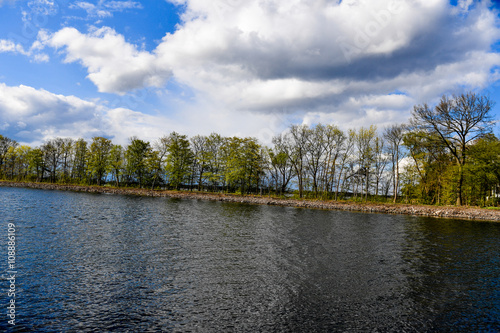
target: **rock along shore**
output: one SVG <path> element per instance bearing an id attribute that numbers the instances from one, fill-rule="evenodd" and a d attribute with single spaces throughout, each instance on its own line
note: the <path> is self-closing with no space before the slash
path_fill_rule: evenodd
<path id="1" fill-rule="evenodd" d="M 0 186 L 13 187 L 20 187 L 49 190 L 57 190 L 104 194 L 130 195 L 187 199 L 195 199 L 264 205 L 273 205 L 287 207 L 293 207 L 334 210 L 352 211 L 374 213 L 397 214 L 432 217 L 492 221 L 500 221 L 500 210 L 491 210 L 472 207 L 438 206 L 432 206 L 397 204 L 369 203 L 362 203 L 337 201 L 304 200 L 288 199 L 284 199 L 261 196 L 241 196 L 217 193 L 197 192 L 180 192 L 176 191 L 123 188 L 71 185 L 41 183 L 0 181 Z"/>

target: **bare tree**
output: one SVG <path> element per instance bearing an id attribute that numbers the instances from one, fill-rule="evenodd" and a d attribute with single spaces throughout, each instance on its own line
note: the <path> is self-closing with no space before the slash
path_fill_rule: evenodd
<path id="1" fill-rule="evenodd" d="M 337 179 L 336 185 L 335 200 L 338 200 L 338 195 L 341 188 L 341 177 L 344 176 L 342 183 L 342 188 L 346 188 L 346 182 L 349 176 L 348 171 L 348 165 L 353 156 L 353 150 L 354 150 L 356 134 L 354 130 L 350 129 L 347 134 L 342 143 L 341 148 L 340 168 Z"/>
<path id="2" fill-rule="evenodd" d="M 325 141 L 325 134 L 326 130 L 325 126 L 319 124 L 312 128 L 308 130 L 308 134 L 305 139 L 306 139 L 306 157 L 307 163 L 306 172 L 310 175 L 312 182 L 312 189 L 316 198 L 318 195 L 318 189 L 320 173 L 321 169 L 324 168 L 323 158 L 325 157 L 326 148 Z"/>
<path id="3" fill-rule="evenodd" d="M 374 142 L 374 147 L 373 145 L 374 153 L 374 158 L 373 162 L 375 179 L 375 196 L 379 196 L 379 188 L 383 178 L 389 159 L 386 153 L 384 148 L 385 142 L 383 136 L 376 136 Z"/>
<path id="4" fill-rule="evenodd" d="M 294 169 L 291 162 L 290 155 L 290 147 L 287 143 L 286 135 L 281 134 L 272 138 L 272 140 L 274 147 L 268 150 L 268 154 L 270 162 L 270 168 L 271 176 L 274 181 L 276 189 L 276 192 L 282 195 L 286 192 L 288 186 L 291 180 L 294 176 Z"/>
<path id="5" fill-rule="evenodd" d="M 367 129 L 363 127 L 359 129 L 356 138 L 356 144 L 358 155 L 358 163 L 359 165 L 358 172 L 360 176 L 364 176 L 365 185 L 365 200 L 368 200 L 369 188 L 371 172 L 370 172 L 374 157 L 374 142 L 376 135 L 376 127 L 372 125 Z M 360 181 L 364 177 L 359 177 Z"/>
<path id="6" fill-rule="evenodd" d="M 208 167 L 208 162 L 206 158 L 208 148 L 207 145 L 207 140 L 208 140 L 206 136 L 197 135 L 190 139 L 194 159 L 192 165 L 193 170 L 192 173 L 192 178 L 191 182 L 193 183 L 196 176 L 198 178 L 197 183 L 198 191 L 201 191 L 203 186 L 204 174 Z"/>
<path id="7" fill-rule="evenodd" d="M 402 151 L 401 147 L 403 142 L 404 132 L 407 125 L 401 124 L 395 124 L 387 128 L 386 128 L 383 135 L 387 143 L 387 149 L 391 159 L 392 167 L 393 193 L 393 202 L 396 203 L 398 197 L 399 181 L 399 162 L 402 157 Z"/>
<path id="8" fill-rule="evenodd" d="M 310 134 L 310 129 L 305 125 L 294 125 L 290 127 L 289 140 L 292 164 L 295 170 L 295 173 L 297 177 L 299 190 L 299 197 L 302 198 L 304 189 L 306 174 L 307 162 L 306 158 L 308 151 L 308 138 Z"/>
<path id="9" fill-rule="evenodd" d="M 494 123 L 490 113 L 493 103 L 488 97 L 469 92 L 471 93 L 463 94 L 450 98 L 444 95 L 439 104 L 433 109 L 429 108 L 427 104 L 415 106 L 412 116 L 411 124 L 430 133 L 436 133 L 444 145 L 452 155 L 456 161 L 458 168 L 457 201 L 457 205 L 462 205 L 462 191 L 464 176 L 464 166 L 467 160 L 468 143 L 490 132 Z"/>
<path id="10" fill-rule="evenodd" d="M 344 149 L 344 144 L 346 140 L 346 136 L 344 132 L 339 129 L 334 125 L 326 125 L 325 128 L 324 144 L 325 146 L 325 156 L 322 169 L 323 173 L 322 177 L 323 181 L 323 189 L 325 193 L 333 192 L 333 187 L 335 183 L 335 179 L 337 168 L 338 161 Z"/>

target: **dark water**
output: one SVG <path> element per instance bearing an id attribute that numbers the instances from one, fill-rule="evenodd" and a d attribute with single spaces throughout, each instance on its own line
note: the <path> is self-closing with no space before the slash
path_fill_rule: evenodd
<path id="1" fill-rule="evenodd" d="M 108 331 L 127 332 L 428 332 L 500 332 L 500 224 L 476 222 L 233 204 L 188 200 L 177 200 L 6 188 L 0 187 L 0 235 L 3 246 L 0 255 L 1 272 L 7 272 L 7 223 L 15 223 L 17 236 L 16 325 L 13 330 L 7 322 L 8 282 L 2 279 L 0 330 L 43 332 L 101 332 Z"/>

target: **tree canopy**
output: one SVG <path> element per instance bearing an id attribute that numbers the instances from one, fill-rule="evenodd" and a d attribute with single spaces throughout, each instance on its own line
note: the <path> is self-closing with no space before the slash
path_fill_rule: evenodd
<path id="1" fill-rule="evenodd" d="M 55 138 L 46 141 L 37 148 L 20 144 L 0 134 L 0 178 L 21 181 L 36 181 L 177 189 L 284 195 L 296 194 L 300 198 L 307 197 L 327 199 L 378 200 L 413 203 L 438 204 L 496 205 L 500 196 L 500 142 L 492 132 L 493 121 L 491 113 L 493 102 L 484 96 L 470 93 L 450 97 L 444 96 L 433 109 L 425 104 L 415 106 L 409 124 L 395 124 L 384 129 L 378 129 L 374 126 L 344 131 L 334 124 L 293 125 L 286 131 L 273 137 L 271 145 L 265 146 L 253 138 L 227 137 L 214 133 L 207 136 L 199 135 L 192 137 L 173 132 L 152 143 L 132 136 L 126 146 L 115 145 L 110 138 L 94 137 L 90 143 L 83 139 Z"/>

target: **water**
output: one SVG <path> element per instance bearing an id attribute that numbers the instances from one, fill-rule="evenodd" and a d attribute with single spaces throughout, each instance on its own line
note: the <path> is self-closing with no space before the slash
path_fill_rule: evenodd
<path id="1" fill-rule="evenodd" d="M 8 222 L 16 224 L 16 262 L 18 274 L 16 281 L 16 326 L 13 330 L 7 319 L 8 281 L 2 279 L 0 329 L 9 331 L 56 332 L 64 331 L 93 332 L 111 331 L 122 332 L 374 332 L 500 332 L 500 224 L 491 223 L 261 206 L 191 200 L 88 194 L 0 187 L 0 235 L 6 242 Z M 0 268 L 2 273 L 7 271 L 7 245 L 0 252 Z"/>

